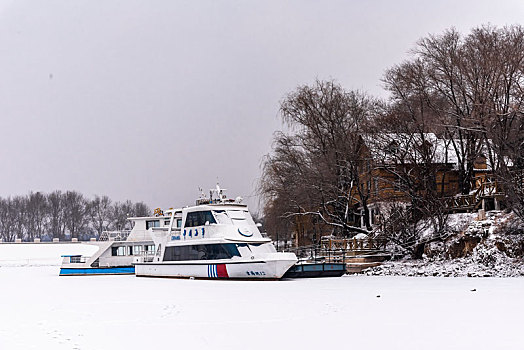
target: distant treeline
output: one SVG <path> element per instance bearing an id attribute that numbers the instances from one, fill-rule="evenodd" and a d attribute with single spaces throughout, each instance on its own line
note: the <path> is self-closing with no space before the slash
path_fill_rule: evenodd
<path id="1" fill-rule="evenodd" d="M 5 198 L 0 198 L 0 238 L 5 242 L 12 242 L 19 238 L 25 241 L 33 241 L 36 237 L 44 241 L 58 238 L 62 240 L 69 240 L 75 238 L 86 240 L 92 237 L 97 237 L 103 230 L 116 230 L 130 228 L 127 218 L 134 216 L 148 216 L 151 212 L 148 206 L 142 202 L 134 203 L 130 201 L 120 202 L 113 202 L 108 196 L 96 196 L 92 199 L 87 198 L 79 192 L 73 191 L 55 191 L 48 194 L 40 192 L 32 192 L 25 196 L 17 196 Z"/>

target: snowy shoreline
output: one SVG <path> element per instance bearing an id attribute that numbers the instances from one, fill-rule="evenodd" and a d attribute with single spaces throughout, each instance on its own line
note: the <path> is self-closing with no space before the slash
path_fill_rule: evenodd
<path id="1" fill-rule="evenodd" d="M 463 259 L 444 260 L 425 259 L 421 261 L 417 261 L 411 260 L 405 261 L 387 262 L 380 266 L 364 270 L 361 274 L 369 276 L 394 276 L 417 277 L 496 277 L 500 278 L 513 277 L 524 277 L 524 263 L 521 259 L 507 264 L 500 264 L 493 266 L 488 266 L 474 263 L 471 258 L 461 258 Z"/>
<path id="2" fill-rule="evenodd" d="M 433 242 L 426 245 L 423 259 L 417 260 L 406 258 L 400 260 L 388 261 L 382 265 L 364 270 L 362 274 L 371 276 L 450 277 L 524 277 L 524 236 L 519 222 L 513 214 L 500 211 L 489 211 L 484 220 L 478 220 L 477 214 L 466 213 L 450 215 L 448 225 L 450 233 L 447 239 L 441 242 Z"/>

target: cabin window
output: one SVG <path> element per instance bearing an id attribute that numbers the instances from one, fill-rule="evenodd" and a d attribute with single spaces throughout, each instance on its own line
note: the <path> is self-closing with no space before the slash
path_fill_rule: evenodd
<path id="1" fill-rule="evenodd" d="M 146 252 L 153 253 L 155 252 L 155 246 L 153 245 L 147 245 L 145 246 L 144 247 Z"/>
<path id="2" fill-rule="evenodd" d="M 181 228 L 182 224 L 182 219 L 177 219 L 176 222 L 176 228 Z"/>
<path id="3" fill-rule="evenodd" d="M 149 220 L 147 221 L 146 222 L 146 230 L 150 228 L 155 227 L 155 228 L 160 227 L 160 221 L 158 220 Z"/>
<path id="4" fill-rule="evenodd" d="M 206 222 L 212 223 L 216 223 L 216 222 L 211 212 L 212 211 L 200 211 L 198 212 L 191 212 L 187 214 L 186 219 L 185 226 L 183 227 L 190 227 L 201 226 L 205 225 Z"/>
<path id="5" fill-rule="evenodd" d="M 216 218 L 217 222 L 220 224 L 231 224 L 231 220 L 230 219 L 224 210 L 214 210 L 213 213 Z"/>
<path id="6" fill-rule="evenodd" d="M 170 222 L 170 220 L 164 220 L 164 226 L 169 226 Z"/>
<path id="7" fill-rule="evenodd" d="M 241 256 L 235 244 L 229 243 L 231 244 L 218 244 L 196 245 L 178 246 L 166 247 L 164 255 L 164 261 L 174 261 L 197 260 L 208 260 L 229 259 L 235 256 Z"/>
<path id="8" fill-rule="evenodd" d="M 133 250 L 132 255 L 141 255 L 142 251 L 142 246 L 136 245 L 137 246 L 133 246 Z"/>
<path id="9" fill-rule="evenodd" d="M 112 256 L 125 256 L 126 254 L 126 247 L 124 246 L 120 246 L 118 247 L 112 247 Z"/>

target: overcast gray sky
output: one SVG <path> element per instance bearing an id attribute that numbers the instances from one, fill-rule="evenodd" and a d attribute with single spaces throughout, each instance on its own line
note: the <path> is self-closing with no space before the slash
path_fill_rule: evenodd
<path id="1" fill-rule="evenodd" d="M 244 1 L 137 1 L 131 0 L 77 1 L 0 1 L 0 160 L 0 196 L 26 194 L 30 191 L 77 190 L 88 196 L 105 194 L 116 200 L 144 201 L 153 208 L 188 205 L 197 197 L 199 185 L 209 190 L 218 179 L 232 197 L 243 195 L 250 205 L 256 205 L 255 189 L 263 156 L 271 151 L 272 134 L 282 126 L 278 114 L 279 100 L 299 85 L 312 83 L 316 79 L 335 79 L 347 89 L 360 89 L 377 96 L 385 97 L 380 80 L 386 68 L 402 61 L 418 39 L 430 33 L 439 33 L 452 26 L 463 32 L 482 24 L 506 25 L 524 22 L 524 1 Z"/>

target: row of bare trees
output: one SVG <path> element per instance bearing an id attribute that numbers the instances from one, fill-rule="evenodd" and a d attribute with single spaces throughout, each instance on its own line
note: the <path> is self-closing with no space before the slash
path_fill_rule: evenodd
<path id="1" fill-rule="evenodd" d="M 475 163 L 481 157 L 487 159 L 488 168 L 504 189 L 506 205 L 524 219 L 524 28 L 520 26 L 503 27 L 481 26 L 465 36 L 453 29 L 419 40 L 408 60 L 387 70 L 383 81 L 391 97 L 385 102 L 355 91 L 347 91 L 332 81 L 317 81 L 313 86 L 303 86 L 286 96 L 281 105 L 281 114 L 288 130 L 275 135 L 273 152 L 265 158 L 260 189 L 264 199 L 267 232 L 279 230 L 286 232 L 302 228 L 308 237 L 304 243 L 317 241 L 321 233 L 349 236 L 361 231 L 380 231 L 412 255 L 419 256 L 426 242 L 445 239 L 447 214 L 442 205 L 443 187 L 436 186 L 438 176 L 445 176 L 444 167 L 450 164 L 458 179 L 457 192 L 467 194 L 473 189 Z M 368 208 L 370 196 L 387 182 L 405 194 L 404 202 L 392 201 L 381 214 L 381 226 L 372 226 Z M 372 171 L 381 166 L 381 179 Z"/>
<path id="2" fill-rule="evenodd" d="M 32 241 L 37 238 L 50 240 L 56 238 L 63 240 L 74 238 L 85 239 L 96 237 L 104 230 L 113 230 L 126 228 L 128 216 L 145 216 L 150 214 L 150 209 L 142 202 L 134 203 L 130 201 L 120 202 L 113 202 L 106 196 L 95 196 L 92 200 L 75 191 L 55 191 L 51 193 L 32 192 L 25 196 L 19 196 L 4 198 L 0 198 L 0 238 L 6 242 L 11 242 L 18 238 L 27 241 Z"/>

